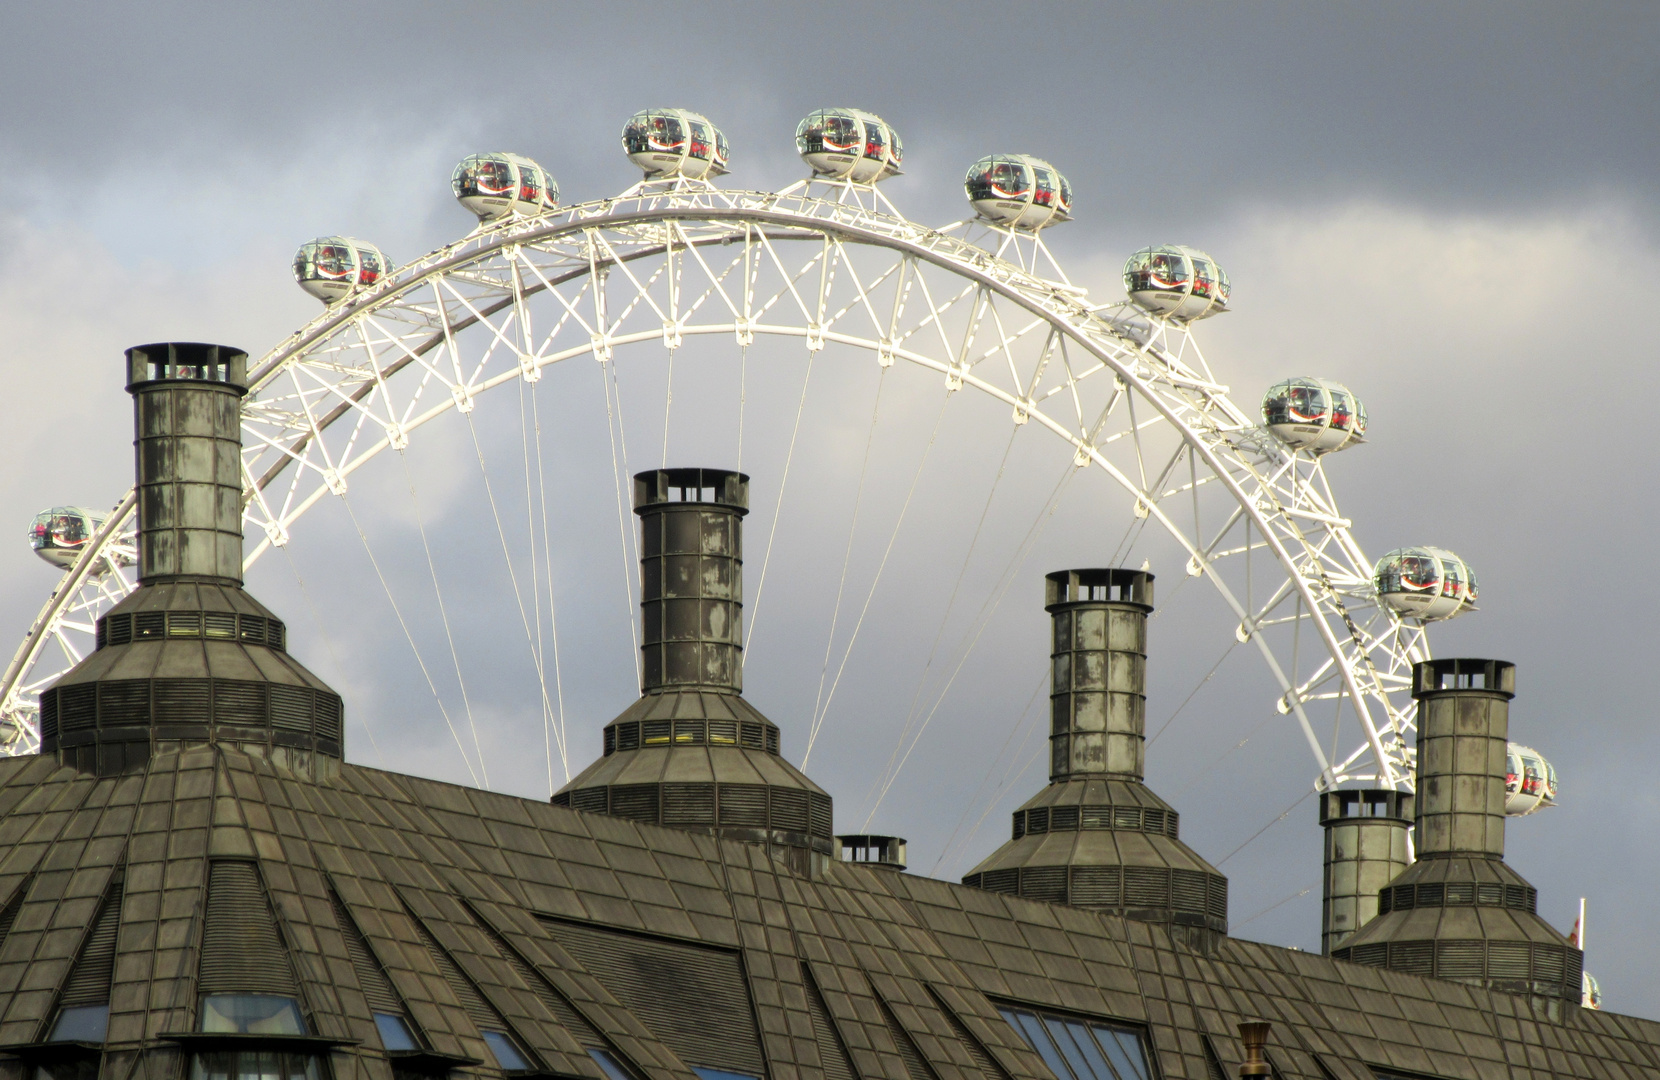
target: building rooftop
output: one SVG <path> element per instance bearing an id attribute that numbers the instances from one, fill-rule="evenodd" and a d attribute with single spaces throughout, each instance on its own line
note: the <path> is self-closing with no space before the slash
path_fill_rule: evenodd
<path id="1" fill-rule="evenodd" d="M 998 1010 L 1014 1007 L 1102 1021 L 1141 1035 L 1155 1077 L 1209 1080 L 1244 1060 L 1234 1025 L 1247 1019 L 1273 1022 L 1267 1054 L 1279 1077 L 1368 1080 L 1378 1073 L 1477 1078 L 1660 1076 L 1660 1024 L 1223 937 L 1209 953 L 1176 944 L 1165 926 L 833 860 L 804 875 L 766 847 L 345 764 L 334 777 L 314 780 L 237 749 L 208 746 L 154 755 L 142 771 L 96 778 L 42 757 L 0 761 L 0 1020 L 0 1043 L 40 1047 L 62 991 L 88 963 L 99 910 L 118 879 L 119 931 L 110 974 L 106 1075 L 176 1075 L 205 981 L 268 977 L 272 958 L 252 948 L 231 952 L 211 927 L 228 894 L 244 912 L 260 907 L 222 868 L 232 864 L 264 890 L 309 1032 L 339 1079 L 451 1068 L 475 1075 L 607 1076 L 589 1050 L 603 1050 L 640 1080 L 692 1080 L 694 1069 L 793 1080 L 889 1077 L 912 1080 L 1048 1080 L 1049 1070 Z M 420 1052 L 389 1053 L 373 1019 L 378 967 L 407 1018 Z M 524 1054 L 526 1069 L 496 1069 L 483 1031 L 504 1031 Z"/>

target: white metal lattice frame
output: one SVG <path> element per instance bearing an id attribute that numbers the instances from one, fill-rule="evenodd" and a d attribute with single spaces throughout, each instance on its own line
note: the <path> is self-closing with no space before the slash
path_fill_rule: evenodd
<path id="1" fill-rule="evenodd" d="M 1007 404 L 1015 425 L 1035 421 L 1071 446 L 1075 465 L 1099 467 L 1132 495 L 1137 516 L 1154 518 L 1189 554 L 1187 573 L 1209 578 L 1280 686 L 1279 711 L 1295 716 L 1317 764 L 1316 787 L 1352 782 L 1409 787 L 1413 777 L 1410 666 L 1429 655 L 1425 631 L 1376 602 L 1370 566 L 1338 508 L 1321 458 L 1290 451 L 1226 396 L 1188 328 L 1126 304 L 1091 309 L 1039 241 L 966 222 L 938 230 L 906 220 L 872 187 L 812 182 L 777 193 L 732 191 L 683 180 L 637 185 L 620 196 L 493 223 L 388 275 L 377 286 L 333 306 L 254 364 L 243 410 L 246 526 L 259 540 L 246 562 L 288 542 L 298 518 L 327 494 L 344 494 L 350 475 L 386 448 L 402 449 L 421 426 L 452 409 L 470 413 L 479 394 L 580 356 L 612 364 L 622 346 L 656 340 L 672 350 L 690 336 L 731 334 L 740 346 L 763 334 L 802 339 L 810 352 L 833 342 L 870 351 L 884 367 L 903 360 Z M 105 550 L 130 539 L 133 498 L 130 491 L 43 608 L 0 684 L 0 717 L 12 730 L 9 753 L 36 749 L 35 696 L 85 652 L 95 617 L 134 587 L 123 573 L 92 574 Z M 1359 729 L 1358 745 L 1323 747 L 1306 710 L 1328 700 Z M 1264 555 L 1276 566 L 1278 586 L 1258 596 Z M 52 641 L 63 660 L 46 659 Z"/>

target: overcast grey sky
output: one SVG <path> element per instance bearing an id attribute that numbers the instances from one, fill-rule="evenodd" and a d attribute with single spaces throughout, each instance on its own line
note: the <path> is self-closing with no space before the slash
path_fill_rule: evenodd
<path id="1" fill-rule="evenodd" d="M 1202 329 L 1211 362 L 1247 408 L 1272 380 L 1302 372 L 1343 379 L 1368 402 L 1374 437 L 1333 464 L 1334 483 L 1368 553 L 1419 541 L 1454 547 L 1478 569 L 1484 610 L 1438 629 L 1437 653 L 1505 657 L 1521 666 L 1512 734 L 1546 752 L 1562 773 L 1562 806 L 1510 825 L 1511 863 L 1541 889 L 1541 913 L 1566 930 L 1579 895 L 1590 897 L 1589 957 L 1612 1009 L 1660 1017 L 1660 948 L 1651 924 L 1660 878 L 1660 743 L 1652 683 L 1656 605 L 1655 284 L 1660 278 L 1660 8 L 1653 4 L 1085 5 L 383 3 L 12 5 L 0 33 L 0 423 L 13 454 L 1 477 L 0 620 L 21 634 L 54 582 L 22 538 L 29 516 L 54 502 L 109 506 L 130 481 L 129 418 L 116 363 L 124 346 L 171 337 L 229 341 L 261 354 L 317 311 L 288 278 L 294 247 L 329 231 L 372 238 L 401 262 L 465 233 L 446 183 L 453 162 L 479 149 L 513 149 L 543 162 L 573 202 L 617 192 L 636 177 L 615 141 L 626 116 L 651 104 L 693 107 L 720 123 L 734 146 L 733 186 L 776 188 L 801 175 L 789 135 L 811 108 L 843 103 L 878 111 L 904 134 L 907 173 L 884 188 L 914 219 L 942 223 L 960 216 L 962 168 L 992 150 L 1030 151 L 1056 162 L 1076 189 L 1076 220 L 1050 238 L 1072 275 L 1109 300 L 1125 253 L 1166 238 L 1207 247 L 1231 272 L 1236 312 Z M 873 826 L 911 836 L 915 869 L 957 877 L 1006 836 L 1007 812 L 1043 783 L 1042 763 L 1018 765 L 1040 740 L 1041 707 L 1015 725 L 1044 667 L 1040 573 L 1105 558 L 1088 529 L 1121 534 L 1124 507 L 1080 488 L 1022 572 L 973 666 L 981 684 L 947 708 Z M 413 669 L 342 515 L 297 538 L 292 563 L 263 563 L 250 583 L 291 621 L 297 652 L 348 694 L 353 760 L 463 780 Z M 1274 721 L 1261 664 L 1237 650 L 1149 754 L 1149 782 L 1183 812 L 1184 837 L 1214 862 L 1228 855 L 1308 788 L 1309 760 L 1289 722 Z M 1317 948 L 1320 839 L 1308 801 L 1227 862 L 1238 934 Z M 1214 594 L 1183 588 L 1174 550 L 1152 538 L 1133 554 L 1160 573 L 1161 616 L 1151 638 L 1149 723 L 1169 717 L 1227 647 L 1231 631 Z M 449 585 L 451 604 L 498 616 L 507 598 L 487 544 L 465 548 L 469 520 L 482 511 L 464 430 L 436 430 L 415 462 L 435 537 L 463 552 Z M 865 656 L 848 716 L 833 718 L 809 771 L 837 797 L 839 829 L 861 824 L 873 767 L 892 750 L 891 687 L 912 683 Z M 599 724 L 628 704 L 629 659 L 618 604 L 572 581 L 560 618 L 595 641 L 572 677 L 574 767 L 597 754 Z M 823 641 L 809 604 L 751 657 L 749 696 L 785 727 L 785 750 L 799 761 Z M 486 760 L 505 789 L 544 795 L 541 735 L 504 705 L 482 717 Z M 419 561 L 402 473 L 387 461 L 360 496 L 389 564 Z M 945 530 L 978 513 L 986 481 L 966 470 L 930 495 L 923 520 Z M 812 423 L 861 438 L 870 383 L 830 383 Z M 931 636 L 923 601 L 895 585 L 872 633 Z M 811 552 L 817 517 L 781 527 L 780 547 Z M 996 798 L 970 790 L 1011 754 L 1018 769 Z M 895 433 L 896 495 L 920 449 Z M 756 387 L 756 415 L 789 397 L 783 383 Z M 573 425 L 571 459 L 594 449 Z M 1004 523 L 1017 540 L 1030 513 Z"/>

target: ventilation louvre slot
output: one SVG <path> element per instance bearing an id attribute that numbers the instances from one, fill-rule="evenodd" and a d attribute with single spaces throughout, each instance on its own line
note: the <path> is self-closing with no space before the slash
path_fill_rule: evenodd
<path id="1" fill-rule="evenodd" d="M 338 926 L 345 942 L 347 953 L 366 1001 L 372 1011 L 404 1016 L 407 1012 L 390 981 L 340 898 L 331 892 L 331 900 Z"/>
<path id="2" fill-rule="evenodd" d="M 946 1018 L 961 1043 L 967 1050 L 986 1080 L 1008 1080 L 1008 1074 L 996 1061 L 984 1045 L 972 1033 L 953 1009 L 949 1007 L 937 991 L 930 985 L 929 992 L 939 1010 Z"/>
<path id="3" fill-rule="evenodd" d="M 154 705 L 154 718 L 158 724 L 207 724 L 210 719 L 211 683 L 206 679 L 158 679 L 153 683 Z"/>
<path id="4" fill-rule="evenodd" d="M 833 820 L 832 799 L 827 795 L 809 792 L 810 831 L 812 835 L 829 839 L 833 834 Z"/>
<path id="5" fill-rule="evenodd" d="M 549 933 L 651 1031 L 689 1065 L 740 1072 L 752 1076 L 765 1076 L 764 1059 L 740 955 L 726 950 L 631 935 L 582 924 L 542 920 Z"/>
<path id="6" fill-rule="evenodd" d="M 292 997 L 297 996 L 295 980 L 274 914 L 253 863 L 238 861 L 215 861 L 211 863 L 200 960 L 199 991 L 204 994 L 227 993 L 262 993 Z"/>
<path id="7" fill-rule="evenodd" d="M 1441 941 L 1436 943 L 1436 975 L 1443 978 L 1480 978 L 1484 977 L 1485 941 Z"/>
<path id="8" fill-rule="evenodd" d="M 710 783 L 691 783 L 662 784 L 662 824 L 683 826 L 692 825 L 712 826 L 715 822 L 715 808 L 714 785 Z"/>
<path id="9" fill-rule="evenodd" d="M 827 1080 L 858 1080 L 838 1030 L 809 967 L 803 962 L 801 966 L 806 993 L 820 1065 Z"/>
<path id="10" fill-rule="evenodd" d="M 96 684 L 85 684 L 60 688 L 57 692 L 58 704 L 58 719 L 62 730 L 69 731 L 92 728 L 96 721 Z"/>
<path id="11" fill-rule="evenodd" d="M 1120 876 L 1118 867 L 1108 866 L 1078 866 L 1071 869 L 1071 902 L 1076 905 L 1089 906 L 1116 907 L 1120 902 Z"/>
<path id="12" fill-rule="evenodd" d="M 610 813 L 616 816 L 655 824 L 658 820 L 659 811 L 658 788 L 653 784 L 613 786 L 610 791 Z"/>
<path id="13" fill-rule="evenodd" d="M 1169 871 L 1163 868 L 1124 867 L 1124 906 L 1130 908 L 1162 908 L 1170 905 L 1170 888 Z"/>
<path id="14" fill-rule="evenodd" d="M 100 727 L 135 726 L 146 726 L 150 720 L 150 684 L 148 679 L 111 681 L 100 683 Z"/>
<path id="15" fill-rule="evenodd" d="M 307 732 L 311 729 L 313 692 L 307 688 L 276 685 L 271 685 L 270 690 L 270 715 L 272 726 L 279 729 Z"/>
<path id="16" fill-rule="evenodd" d="M 487 1029 L 505 1031 L 511 1030 L 462 971 L 456 962 L 443 948 L 417 917 L 411 913 L 410 917 L 440 973 L 467 1015 L 481 1031 Z"/>
<path id="17" fill-rule="evenodd" d="M 217 723 L 241 726 L 267 726 L 269 722 L 264 683 L 238 680 L 214 680 L 213 697 L 214 716 Z"/>
<path id="18" fill-rule="evenodd" d="M 1182 869 L 1172 869 L 1171 874 L 1172 906 L 1178 911 L 1203 914 L 1207 911 L 1207 875 L 1202 872 Z"/>
<path id="19" fill-rule="evenodd" d="M 316 723 L 316 736 L 337 742 L 341 739 L 343 712 L 343 703 L 341 698 L 334 693 L 317 691 L 315 695 Z"/>
<path id="20" fill-rule="evenodd" d="M 766 785 L 722 784 L 719 791 L 719 821 L 722 826 L 765 828 L 768 820 L 768 796 Z"/>
<path id="21" fill-rule="evenodd" d="M 772 814 L 772 826 L 776 829 L 805 833 L 809 830 L 808 792 L 775 787 L 771 792 Z"/>
<path id="22" fill-rule="evenodd" d="M 65 1007 L 108 1004 L 109 1000 L 118 935 L 123 885 L 118 881 L 111 885 L 64 988 L 59 1004 Z"/>
<path id="23" fill-rule="evenodd" d="M 904 1030 L 887 1004 L 881 997 L 877 996 L 877 1001 L 892 1039 L 909 1075 L 912 1080 L 937 1080 L 937 1077 L 920 1052 L 908 1032 Z"/>
<path id="24" fill-rule="evenodd" d="M 526 985 L 580 1045 L 586 1048 L 606 1049 L 608 1045 L 598 1032 L 581 1013 L 528 962 L 483 920 L 476 920 L 476 924 L 490 939 L 501 956 L 505 958 Z"/>

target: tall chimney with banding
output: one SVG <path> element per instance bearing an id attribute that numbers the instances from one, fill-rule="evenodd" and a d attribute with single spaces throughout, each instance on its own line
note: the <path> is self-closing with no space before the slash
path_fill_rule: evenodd
<path id="1" fill-rule="evenodd" d="M 1227 878 L 1179 839 L 1179 814 L 1144 784 L 1147 621 L 1152 609 L 1154 575 L 1140 570 L 1095 568 L 1057 571 L 1046 576 L 1045 608 L 1051 616 L 1050 784 L 1014 812 L 1012 838 L 963 878 L 964 883 L 991 891 L 1097 909 L 1167 926 L 1171 934 L 1198 948 L 1210 948 L 1227 929 Z"/>
<path id="2" fill-rule="evenodd" d="M 1329 955 L 1335 947 L 1378 914 L 1379 891 L 1411 864 L 1409 834 L 1412 825 L 1413 795 L 1394 790 L 1333 790 L 1320 795 L 1319 811 L 1324 840 L 1322 951 Z"/>
<path id="3" fill-rule="evenodd" d="M 242 575 L 240 402 L 247 391 L 246 352 L 223 346 L 198 343 L 159 343 L 126 349 L 129 390 L 134 404 L 139 580 L 145 584 L 189 580 L 241 586 Z"/>
<path id="4" fill-rule="evenodd" d="M 679 468 L 650 470 L 634 476 L 633 499 L 641 530 L 641 698 L 603 728 L 603 756 L 551 797 L 556 805 L 764 844 L 791 865 L 806 871 L 827 864 L 833 850 L 832 799 L 781 755 L 781 730 L 743 698 L 742 521 L 748 510 L 749 477 L 730 469 Z"/>
<path id="5" fill-rule="evenodd" d="M 261 757 L 296 775 L 333 776 L 342 756 L 343 707 L 340 697 L 288 653 L 286 625 L 242 588 L 240 409 L 248 389 L 245 352 L 225 346 L 188 342 L 139 345 L 126 351 L 126 383 L 133 400 L 139 587 L 96 622 L 95 651 L 41 695 L 41 751 L 80 771 L 108 775 L 142 770 L 154 755 L 208 744 Z"/>
<path id="6" fill-rule="evenodd" d="M 1445 659 L 1420 662 L 1413 667 L 1413 695 L 1418 702 L 1417 735 L 1418 780 L 1415 807 L 1416 861 L 1379 891 L 1379 915 L 1331 952 L 1338 959 L 1474 984 L 1501 991 L 1578 1002 L 1581 994 L 1582 953 L 1536 914 L 1537 891 L 1503 861 L 1509 707 L 1515 692 L 1514 664 L 1486 659 Z"/>

